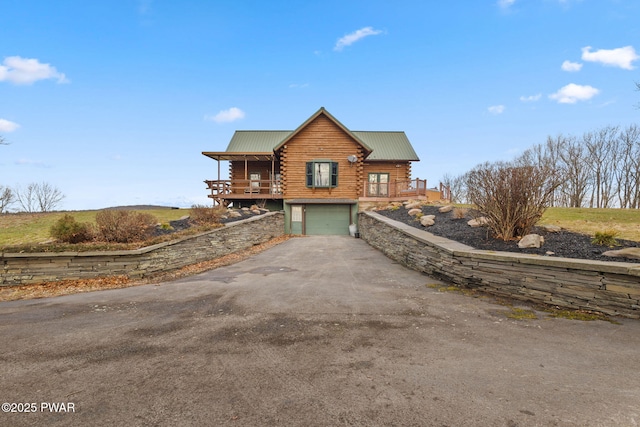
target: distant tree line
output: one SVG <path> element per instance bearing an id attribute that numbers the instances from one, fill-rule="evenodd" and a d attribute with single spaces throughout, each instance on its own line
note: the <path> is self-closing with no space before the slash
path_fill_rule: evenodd
<path id="1" fill-rule="evenodd" d="M 29 213 L 40 212 L 49 212 L 57 208 L 65 196 L 58 188 L 46 182 L 40 183 L 31 183 L 25 187 L 17 187 L 13 189 L 7 186 L 0 185 L 0 214 L 8 212 L 11 206 L 18 206 L 16 211 Z"/>
<path id="2" fill-rule="evenodd" d="M 537 167 L 558 180 L 549 197 L 549 206 L 607 208 L 614 207 L 640 209 L 640 126 L 632 125 L 625 128 L 617 126 L 606 126 L 597 130 L 587 132 L 580 136 L 565 135 L 549 136 L 545 144 L 537 144 L 509 163 L 515 167 Z M 465 203 L 470 201 L 470 172 L 456 177 L 448 175 L 443 176 L 443 183 L 450 186 L 453 202 Z"/>

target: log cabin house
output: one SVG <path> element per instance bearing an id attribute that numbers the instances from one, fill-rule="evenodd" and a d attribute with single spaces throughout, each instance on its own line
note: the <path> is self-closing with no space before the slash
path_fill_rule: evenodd
<path id="1" fill-rule="evenodd" d="M 440 192 L 434 189 L 427 189 L 426 180 L 411 179 L 411 164 L 419 159 L 404 132 L 350 131 L 322 107 L 294 131 L 236 131 L 225 152 L 202 152 L 218 162 L 218 179 L 205 181 L 216 205 L 242 207 L 254 204 L 285 212 L 285 232 L 293 234 L 349 234 L 349 225 L 357 223 L 358 207 L 370 202 L 404 201 L 410 199 L 440 199 Z M 220 168 L 223 161 L 229 162 L 229 179 L 220 179 Z"/>

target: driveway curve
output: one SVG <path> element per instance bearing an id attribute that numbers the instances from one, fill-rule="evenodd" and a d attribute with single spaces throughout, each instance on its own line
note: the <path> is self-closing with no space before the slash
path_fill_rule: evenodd
<path id="1" fill-rule="evenodd" d="M 634 426 L 640 424 L 640 322 L 632 320 L 582 322 L 551 318 L 537 311 L 537 319 L 510 319 L 513 309 L 489 299 L 438 290 L 445 285 L 391 261 L 361 240 L 337 236 L 294 238 L 239 263 L 173 282 L 36 300 L 0 303 L 0 399 L 3 404 L 0 425 L 75 425 L 198 426 L 205 425 L 268 426 Z"/>

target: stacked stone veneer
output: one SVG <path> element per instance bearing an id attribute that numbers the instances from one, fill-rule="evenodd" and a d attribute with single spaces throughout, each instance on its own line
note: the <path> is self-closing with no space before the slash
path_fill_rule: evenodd
<path id="1" fill-rule="evenodd" d="M 27 284 L 43 282 L 120 275 L 139 278 L 183 267 L 192 264 L 217 258 L 267 241 L 284 233 L 284 216 L 282 212 L 274 212 L 227 224 L 223 227 L 207 232 L 135 250 L 91 252 L 37 253 L 2 253 L 0 257 L 0 286 Z"/>
<path id="2" fill-rule="evenodd" d="M 592 310 L 611 315 L 640 318 L 640 264 L 593 261 L 478 250 L 371 212 L 359 213 L 359 235 L 370 244 L 401 264 L 445 281 L 472 288 L 476 288 L 491 294 L 567 308 Z"/>

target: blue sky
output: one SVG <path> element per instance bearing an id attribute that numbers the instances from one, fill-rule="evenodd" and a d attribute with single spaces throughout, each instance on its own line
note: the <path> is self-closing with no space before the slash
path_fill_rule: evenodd
<path id="1" fill-rule="evenodd" d="M 193 1 L 146 0 L 25 0 L 0 2 L 0 133 L 11 145 L 0 147 L 0 184 L 13 187 L 46 181 L 58 187 L 66 196 L 60 208 L 72 210 L 144 203 L 186 207 L 209 202 L 202 180 L 216 178 L 216 162 L 201 155 L 202 151 L 224 151 L 235 129 L 294 129 L 322 106 L 351 130 L 404 130 L 422 160 L 413 166 L 413 175 L 436 185 L 445 172 L 455 176 L 484 161 L 507 160 L 529 147 L 559 133 L 576 135 L 608 125 L 628 125 L 640 122 L 640 95 L 634 83 L 640 80 L 640 3 L 636 0 L 470 0 L 466 1 L 384 0 Z"/>

